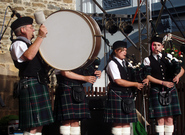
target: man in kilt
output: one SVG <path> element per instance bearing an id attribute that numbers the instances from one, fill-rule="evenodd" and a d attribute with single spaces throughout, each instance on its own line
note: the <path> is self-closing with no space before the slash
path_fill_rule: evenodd
<path id="1" fill-rule="evenodd" d="M 184 69 L 182 67 L 179 73 L 172 78 L 173 75 L 170 74 L 174 72 L 174 71 L 169 69 L 171 68 L 170 64 L 171 64 L 167 58 L 166 60 L 167 57 L 171 59 L 172 55 L 171 54 L 161 53 L 164 46 L 163 46 L 162 42 L 162 38 L 158 36 L 154 36 L 151 41 L 151 52 L 152 52 L 150 56 L 145 58 L 144 61 L 144 65 L 149 68 L 151 68 L 151 74 L 147 76 L 147 77 L 151 83 L 151 86 L 149 100 L 149 114 L 150 118 L 155 119 L 157 124 L 156 127 L 156 132 L 160 135 L 165 135 L 173 135 L 172 134 L 174 130 L 173 120 L 173 116 L 182 114 L 181 113 L 178 97 L 178 94 L 174 83 L 178 83 L 180 78 L 184 73 Z M 161 94 L 164 93 L 166 94 Z"/>
<path id="2" fill-rule="evenodd" d="M 131 81 L 131 72 L 129 67 L 128 69 L 128 64 L 125 60 L 127 52 L 127 43 L 123 41 L 116 41 L 113 45 L 113 51 L 111 55 L 111 60 L 108 64 L 106 68 L 106 71 L 109 77 L 110 82 L 109 86 L 108 97 L 105 112 L 105 117 L 104 115 L 105 122 L 113 123 L 112 124 L 112 134 L 117 135 L 130 135 L 130 123 L 137 122 L 137 118 L 134 100 L 134 93 L 133 95 L 132 89 L 136 88 L 140 90 L 145 86 L 141 83 Z M 126 99 L 130 99 L 132 101 L 133 105 L 134 106 L 128 106 L 128 107 L 132 108 L 130 112 L 125 112 L 122 106 L 122 101 Z M 147 83 L 147 80 L 144 80 L 144 83 Z"/>
<path id="3" fill-rule="evenodd" d="M 33 43 L 31 41 L 34 36 L 34 29 L 32 25 L 33 19 L 29 17 L 22 17 L 15 20 L 11 25 L 12 30 L 15 34 L 17 38 L 13 42 L 10 48 L 10 52 L 15 65 L 19 70 L 19 75 L 20 79 L 18 87 L 19 99 L 19 124 L 20 128 L 24 131 L 24 135 L 41 135 L 43 125 L 51 124 L 53 121 L 52 111 L 51 106 L 47 84 L 47 82 L 39 80 L 47 77 L 38 77 L 38 74 L 47 75 L 44 64 L 41 59 L 38 51 L 41 44 L 45 37 L 46 37 L 47 31 L 46 27 L 43 25 L 40 26 L 37 38 Z"/>
<path id="4" fill-rule="evenodd" d="M 79 121 L 90 118 L 90 113 L 87 100 L 86 98 L 84 89 L 82 84 L 87 82 L 92 84 L 96 81 L 97 77 L 101 77 L 101 71 L 97 70 L 96 71 L 93 65 L 95 64 L 93 64 L 88 67 L 84 68 L 76 69 L 72 71 L 64 71 L 56 70 L 56 74 L 58 87 L 57 87 L 56 91 L 56 95 L 54 109 L 54 117 L 56 121 L 60 121 L 63 123 L 60 127 L 60 133 L 63 135 L 81 135 Z M 75 89 L 79 90 L 81 101 L 77 101 L 74 97 L 74 93 L 73 93 Z"/>

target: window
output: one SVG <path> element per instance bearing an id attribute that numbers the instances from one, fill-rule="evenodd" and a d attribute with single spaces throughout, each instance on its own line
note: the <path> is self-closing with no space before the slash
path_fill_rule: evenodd
<path id="1" fill-rule="evenodd" d="M 129 6 L 131 6 L 131 0 L 103 0 L 103 8 L 106 10 L 118 8 Z"/>

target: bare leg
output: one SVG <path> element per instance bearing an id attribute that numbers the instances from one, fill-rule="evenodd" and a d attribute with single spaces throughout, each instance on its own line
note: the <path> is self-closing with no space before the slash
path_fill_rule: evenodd
<path id="1" fill-rule="evenodd" d="M 161 118 L 157 119 L 158 126 L 157 124 L 156 126 L 155 129 L 156 127 L 156 132 L 160 135 L 164 135 L 164 118 Z"/>
<path id="2" fill-rule="evenodd" d="M 42 130 L 43 126 L 38 126 L 40 127 L 31 128 L 30 130 L 30 134 L 36 134 L 36 132 L 39 132 L 40 135 L 42 132 Z"/>
<path id="3" fill-rule="evenodd" d="M 129 130 L 129 134 L 124 134 L 128 132 L 124 129 L 129 128 L 130 129 L 130 124 L 114 123 L 112 129 L 112 133 L 115 135 L 129 135 L 130 134 L 130 130 Z"/>
<path id="4" fill-rule="evenodd" d="M 173 116 L 169 116 L 171 117 L 165 117 L 165 125 L 164 129 L 165 135 L 172 135 L 174 131 L 173 118 Z"/>
<path id="5" fill-rule="evenodd" d="M 60 134 L 65 135 L 70 135 L 70 126 L 71 120 L 67 120 L 69 121 L 64 121 L 62 124 L 62 126 L 60 126 Z"/>
<path id="6" fill-rule="evenodd" d="M 130 135 L 130 123 L 126 124 L 123 124 L 122 127 L 122 135 Z"/>
<path id="7" fill-rule="evenodd" d="M 79 120 L 74 120 L 71 122 L 71 126 L 70 131 L 71 135 L 80 135 L 82 133 L 80 131 Z"/>

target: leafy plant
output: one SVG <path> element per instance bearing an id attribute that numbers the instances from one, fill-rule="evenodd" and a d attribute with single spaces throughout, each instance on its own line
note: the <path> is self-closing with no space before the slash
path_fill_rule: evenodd
<path id="1" fill-rule="evenodd" d="M 165 50 L 166 54 L 167 53 L 173 54 L 171 55 L 179 60 L 182 60 L 183 58 L 183 54 L 180 50 L 179 52 L 177 48 L 174 47 L 176 46 L 171 47 L 173 48 L 170 47 Z"/>
<path id="2" fill-rule="evenodd" d="M 14 120 L 18 120 L 20 118 L 16 115 L 8 115 L 0 119 L 0 125 L 4 125 L 8 124 L 9 121 Z"/>

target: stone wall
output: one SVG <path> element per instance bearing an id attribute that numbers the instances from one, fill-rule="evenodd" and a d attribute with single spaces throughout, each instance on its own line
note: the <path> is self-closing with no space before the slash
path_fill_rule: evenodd
<path id="1" fill-rule="evenodd" d="M 9 26 L 8 23 L 11 17 L 12 13 L 12 12 L 8 6 L 12 6 L 10 7 L 14 9 L 22 16 L 29 16 L 33 18 L 34 18 L 34 12 L 39 10 L 43 10 L 46 17 L 52 13 L 61 9 L 70 9 L 75 10 L 75 0 L 1 0 L 0 3 L 0 31 L 3 25 L 3 28 L 7 30 L 4 34 L 1 41 L 0 48 L 0 74 L 5 75 L 10 75 L 17 76 L 17 69 L 15 69 L 11 60 L 9 53 L 9 48 L 11 43 L 10 38 L 10 27 L 9 27 L 11 24 L 17 17 L 15 16 L 12 18 L 9 24 Z M 38 25 L 34 22 L 34 25 L 37 29 Z M 4 20 L 4 16 L 5 18 L 5 22 Z M 7 24 L 8 26 L 6 29 Z M 36 30 L 35 35 L 37 32 Z M 8 55 L 5 54 L 8 53 Z M 4 23 L 4 26 L 3 23 L 3 21 Z M 5 14 L 6 12 L 6 16 Z"/>
<path id="2" fill-rule="evenodd" d="M 43 10 L 47 19 L 47 16 L 56 11 L 63 9 L 70 9 L 75 10 L 75 5 L 76 1 L 74 0 L 0 0 L 0 32 L 3 33 L 5 29 L 7 29 L 6 30 L 3 36 L 0 41 L 0 95 L 6 106 L 4 107 L 3 108 L 0 104 L 0 118 L 4 117 L 3 116 L 12 114 L 14 115 L 18 115 L 18 101 L 17 99 L 13 99 L 12 92 L 13 94 L 13 85 L 18 79 L 19 81 L 18 75 L 18 71 L 15 67 L 13 63 L 9 52 L 9 48 L 11 44 L 10 38 L 11 36 L 11 32 L 10 26 L 13 21 L 18 18 L 15 16 L 11 17 L 12 13 L 11 9 L 7 6 L 9 6 L 14 9 L 22 16 L 29 16 L 33 18 L 34 18 L 34 13 L 39 10 Z M 39 26 L 34 21 L 35 33 L 35 35 L 37 35 L 37 31 Z M 2 31 L 2 27 L 3 25 L 3 29 Z"/>

